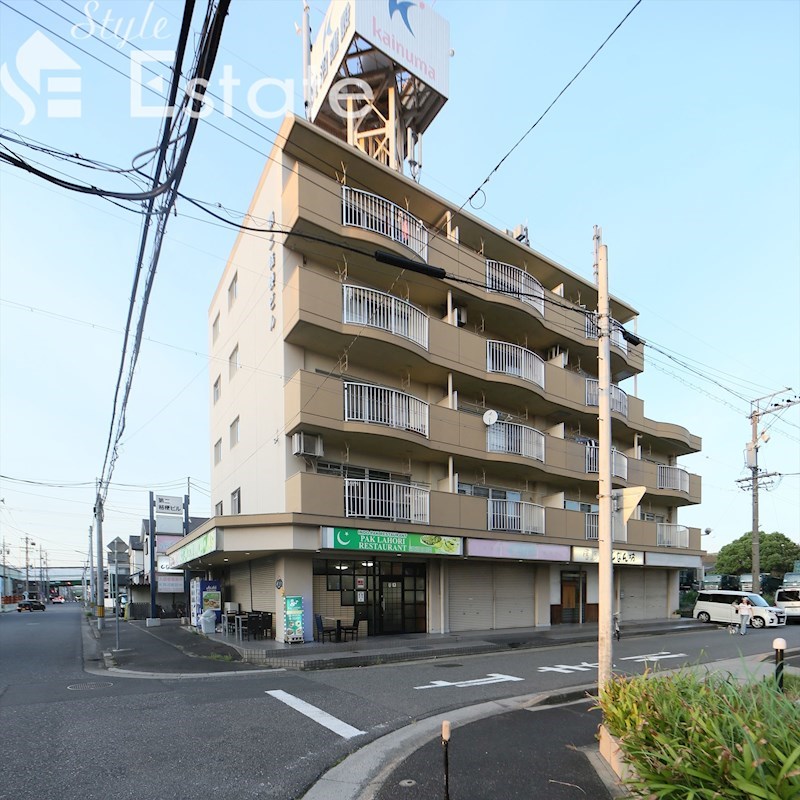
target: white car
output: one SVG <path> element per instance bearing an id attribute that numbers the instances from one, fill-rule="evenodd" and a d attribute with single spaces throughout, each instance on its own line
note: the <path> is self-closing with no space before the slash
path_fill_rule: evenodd
<path id="1" fill-rule="evenodd" d="M 739 623 L 739 618 L 736 607 L 743 597 L 747 597 L 751 604 L 751 614 L 750 625 L 754 628 L 774 627 L 786 624 L 786 613 L 783 609 L 771 606 L 758 594 L 751 592 L 709 589 L 700 591 L 693 611 L 693 617 L 703 622 L 719 622 L 724 624 Z"/>
<path id="2" fill-rule="evenodd" d="M 784 610 L 787 617 L 787 622 L 792 621 L 800 621 L 800 588 L 780 588 L 775 591 L 775 606 Z"/>

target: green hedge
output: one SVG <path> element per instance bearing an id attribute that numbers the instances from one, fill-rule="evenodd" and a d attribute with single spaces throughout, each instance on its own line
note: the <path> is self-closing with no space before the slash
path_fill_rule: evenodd
<path id="1" fill-rule="evenodd" d="M 700 677 L 690 672 L 679 672 L 668 676 L 616 676 L 606 684 L 598 699 L 607 729 L 620 740 L 620 747 L 637 776 L 628 781 L 629 788 L 653 800 L 798 800 L 800 796 L 800 707 L 778 692 L 773 681 L 769 680 L 744 685 L 715 676 Z"/>

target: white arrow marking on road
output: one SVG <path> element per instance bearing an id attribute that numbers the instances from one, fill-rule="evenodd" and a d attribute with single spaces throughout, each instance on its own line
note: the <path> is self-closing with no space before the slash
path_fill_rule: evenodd
<path id="1" fill-rule="evenodd" d="M 366 733 L 349 725 L 316 707 L 282 690 L 273 690 L 265 692 L 269 695 L 300 712 L 314 721 L 346 739 Z"/>
<path id="2" fill-rule="evenodd" d="M 542 667 L 538 668 L 538 672 L 557 672 L 566 674 L 570 674 L 574 671 L 587 671 L 598 668 L 598 664 L 583 661 L 580 665 L 570 665 L 558 664 L 551 667 Z"/>
<path id="3" fill-rule="evenodd" d="M 492 673 L 485 678 L 470 680 L 451 682 L 440 680 L 436 680 L 427 685 L 412 687 L 415 689 L 424 689 L 446 687 L 452 686 L 461 688 L 465 687 L 512 681 L 523 681 L 523 678 L 500 674 Z"/>
<path id="4" fill-rule="evenodd" d="M 622 658 L 619 660 L 631 660 L 639 662 L 654 661 L 658 661 L 666 659 L 682 657 L 686 657 L 685 653 L 672 654 L 667 651 L 662 651 L 662 652 L 644 655 Z"/>

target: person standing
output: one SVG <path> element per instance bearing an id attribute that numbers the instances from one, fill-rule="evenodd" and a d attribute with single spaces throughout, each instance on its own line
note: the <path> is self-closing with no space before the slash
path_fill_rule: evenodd
<path id="1" fill-rule="evenodd" d="M 747 629 L 751 616 L 751 603 L 747 597 L 743 597 L 740 603 L 736 607 L 737 611 L 739 615 L 740 631 L 739 630 L 740 635 L 746 635 Z"/>

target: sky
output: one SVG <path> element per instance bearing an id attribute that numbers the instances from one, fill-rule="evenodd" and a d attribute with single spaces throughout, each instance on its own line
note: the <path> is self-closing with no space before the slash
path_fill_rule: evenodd
<path id="1" fill-rule="evenodd" d="M 800 4 L 796 2 L 674 2 L 643 0 L 590 64 L 490 179 L 470 211 L 500 229 L 527 223 L 532 248 L 592 281 L 592 226 L 601 224 L 608 249 L 610 291 L 639 310 L 638 334 L 668 354 L 645 348 L 645 374 L 621 387 L 644 398 L 646 417 L 680 424 L 702 437 L 703 451 L 678 462 L 703 478 L 703 503 L 680 511 L 679 523 L 712 531 L 703 546 L 713 552 L 751 529 L 751 494 L 736 483 L 748 476 L 743 451 L 751 436 L 750 401 L 779 391 L 778 400 L 800 395 Z M 35 543 L 29 561 L 81 566 L 86 560 L 96 481 L 103 467 L 142 216 L 98 198 L 69 191 L 0 163 L 0 536 L 8 563 L 24 566 L 24 537 Z M 183 4 L 88 0 L 0 0 L 0 133 L 124 168 L 157 142 L 160 118 L 145 115 L 158 98 L 130 79 L 141 51 L 174 51 Z M 148 310 L 143 344 L 106 506 L 103 541 L 138 534 L 150 492 L 191 497 L 191 516 L 211 515 L 207 309 L 237 233 L 180 200 L 170 222 Z M 467 199 L 626 15 L 636 1 L 491 2 L 439 0 L 432 5 L 451 25 L 450 98 L 424 137 L 422 184 L 459 206 Z M 180 188 L 184 194 L 215 204 L 235 222 L 247 207 L 286 109 L 302 114 L 301 1 L 232 0 L 211 85 L 232 76 L 232 108 L 217 107 L 199 126 Z M 800 404 L 763 418 L 770 439 L 759 448 L 759 466 L 775 474 L 770 491 L 760 491 L 760 527 L 800 541 Z M 1 143 L 47 170 L 117 190 L 134 191 L 126 177 L 50 159 L 4 138 Z M 68 57 L 34 89 L 30 40 L 37 31 Z M 311 1 L 312 37 L 316 35 L 327 5 Z M 72 84 L 48 83 L 50 75 L 72 77 Z"/>

